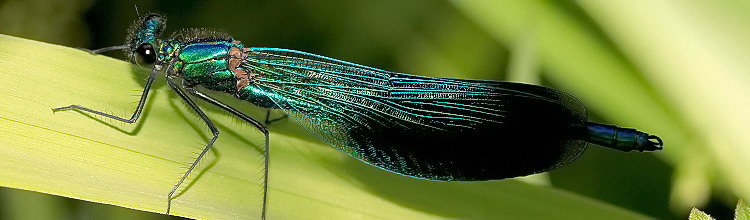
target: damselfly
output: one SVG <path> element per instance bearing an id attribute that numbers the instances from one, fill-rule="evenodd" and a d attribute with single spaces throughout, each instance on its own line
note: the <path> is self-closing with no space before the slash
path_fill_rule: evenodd
<path id="1" fill-rule="evenodd" d="M 300 51 L 272 48 L 247 47 L 227 34 L 205 29 L 182 29 L 166 39 L 159 39 L 167 20 L 158 14 L 150 14 L 135 22 L 124 45 L 104 48 L 92 51 L 98 53 L 114 50 L 125 50 L 132 63 L 153 65 L 135 112 L 128 119 L 77 105 L 55 108 L 54 111 L 76 109 L 133 124 L 140 116 L 150 89 L 159 71 L 165 70 L 167 84 L 208 125 L 213 137 L 168 194 L 167 210 L 169 214 L 174 193 L 219 137 L 219 131 L 190 96 L 196 97 L 223 109 L 256 127 L 265 135 L 262 218 L 266 215 L 269 146 L 267 129 L 264 124 L 204 93 L 203 89 L 220 91 L 264 108 L 282 110 L 291 118 L 332 146 L 361 161 L 388 171 L 415 178 L 444 181 L 477 181 L 502 179 L 549 171 L 575 160 L 585 150 L 587 142 L 622 151 L 652 151 L 661 149 L 663 143 L 658 137 L 632 129 L 588 122 L 585 107 L 572 96 L 551 88 L 521 83 L 427 77 L 391 72 Z"/>

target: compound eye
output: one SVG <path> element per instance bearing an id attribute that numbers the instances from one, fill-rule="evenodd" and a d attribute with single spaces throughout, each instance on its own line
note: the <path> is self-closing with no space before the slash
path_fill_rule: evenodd
<path id="1" fill-rule="evenodd" d="M 154 64 L 156 61 L 157 54 L 154 48 L 151 44 L 147 43 L 142 43 L 144 44 L 139 45 L 135 52 L 136 52 L 136 60 L 137 64 L 145 64 L 147 65 Z"/>

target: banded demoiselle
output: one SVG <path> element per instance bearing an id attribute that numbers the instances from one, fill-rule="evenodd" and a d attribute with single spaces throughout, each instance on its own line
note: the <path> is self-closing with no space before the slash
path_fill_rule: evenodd
<path id="1" fill-rule="evenodd" d="M 388 171 L 415 178 L 443 181 L 474 181 L 495 180 L 528 175 L 553 170 L 575 160 L 590 143 L 622 151 L 659 151 L 663 144 L 659 137 L 632 129 L 588 122 L 585 107 L 573 96 L 548 87 L 510 82 L 427 77 L 391 72 L 309 53 L 285 49 L 248 47 L 224 33 L 203 29 L 183 29 L 164 39 L 159 39 L 166 24 L 166 18 L 157 14 L 149 14 L 134 23 L 125 44 L 91 51 L 97 53 L 114 50 L 124 50 L 132 63 L 153 65 L 135 112 L 128 119 L 77 105 L 56 108 L 52 111 L 75 109 L 130 123 L 137 121 L 144 107 L 146 98 L 158 72 L 164 70 L 168 85 L 208 126 L 213 136 L 168 194 L 166 214 L 170 211 L 175 192 L 219 137 L 219 131 L 190 96 L 196 97 L 223 109 L 256 127 L 265 135 L 264 155 L 262 219 L 266 216 L 269 147 L 268 130 L 264 124 L 202 92 L 206 89 L 223 92 L 261 107 L 282 110 L 291 118 L 335 148 L 361 161 Z"/>

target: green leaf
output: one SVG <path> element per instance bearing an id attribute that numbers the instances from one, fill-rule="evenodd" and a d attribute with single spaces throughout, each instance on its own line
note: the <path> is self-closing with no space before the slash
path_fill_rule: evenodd
<path id="1" fill-rule="evenodd" d="M 163 82 L 161 75 L 149 97 L 141 119 L 136 124 L 127 124 L 75 111 L 52 112 L 51 108 L 77 104 L 127 117 L 132 113 L 148 71 L 125 62 L 75 49 L 0 35 L 0 98 L 0 186 L 22 189 L 152 212 L 164 212 L 166 208 L 166 195 L 210 137 L 207 127 L 190 112 Z M 290 120 L 272 124 L 268 216 L 273 219 L 376 219 L 385 218 L 418 219 L 450 218 L 467 219 L 510 218 L 561 219 L 642 219 L 642 215 L 551 188 L 530 185 L 512 180 L 464 183 L 425 181 L 397 175 L 367 165 L 349 157 L 320 142 Z M 211 119 L 218 125 L 221 135 L 211 152 L 183 186 L 173 204 L 171 214 L 200 219 L 246 219 L 260 216 L 263 138 L 254 128 L 205 103 L 200 103 Z M 265 110 L 253 107 L 248 103 L 223 96 L 223 100 L 259 118 L 264 116 Z"/>
<path id="2" fill-rule="evenodd" d="M 739 200 L 736 206 L 735 213 L 735 220 L 746 220 L 750 219 L 750 206 L 747 205 L 743 200 Z M 715 220 L 711 216 L 704 212 L 696 208 L 692 208 L 689 217 L 690 220 Z"/>
<path id="3" fill-rule="evenodd" d="M 743 200 L 739 200 L 735 210 L 735 220 L 750 220 L 750 206 Z"/>
<path id="4" fill-rule="evenodd" d="M 688 218 L 690 220 L 716 220 L 713 218 L 709 215 L 701 211 L 696 208 L 693 208 L 690 213 L 690 214 Z"/>

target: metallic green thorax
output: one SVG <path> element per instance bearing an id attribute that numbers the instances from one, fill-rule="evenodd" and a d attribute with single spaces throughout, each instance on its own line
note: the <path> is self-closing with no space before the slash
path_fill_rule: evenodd
<path id="1" fill-rule="evenodd" d="M 221 39 L 200 39 L 194 40 L 170 39 L 163 41 L 159 51 L 160 60 L 171 62 L 166 72 L 181 76 L 188 84 L 201 86 L 207 89 L 229 93 L 238 98 L 249 101 L 262 107 L 271 108 L 277 108 L 272 101 L 267 99 L 265 94 L 251 84 L 252 74 L 248 73 L 243 66 L 244 61 L 251 51 L 240 42 L 230 38 Z"/>
<path id="2" fill-rule="evenodd" d="M 232 93 L 236 90 L 237 78 L 234 71 L 241 71 L 236 69 L 237 65 L 231 66 L 229 60 L 233 59 L 230 55 L 231 48 L 241 48 L 242 46 L 239 42 L 233 43 L 231 38 L 224 40 L 216 40 L 200 42 L 183 42 L 172 40 L 165 41 L 160 51 L 167 56 L 171 58 L 171 66 L 167 68 L 168 73 L 181 75 L 189 84 L 199 84 L 208 89 Z M 171 53 L 167 52 L 169 48 L 175 48 Z"/>

